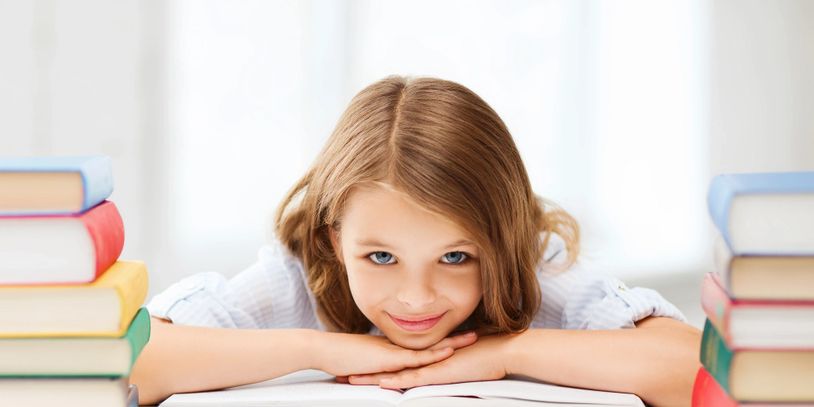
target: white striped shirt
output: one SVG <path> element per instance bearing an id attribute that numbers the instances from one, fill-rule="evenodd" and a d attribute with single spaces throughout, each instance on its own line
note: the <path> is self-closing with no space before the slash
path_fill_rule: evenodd
<path id="1" fill-rule="evenodd" d="M 151 315 L 171 320 L 176 324 L 228 328 L 306 328 L 322 330 L 326 329 L 317 316 L 315 299 L 308 285 L 302 262 L 275 238 L 259 250 L 257 262 L 230 279 L 216 272 L 203 272 L 186 277 L 152 298 L 147 307 Z M 649 316 L 669 317 L 686 323 L 686 318 L 676 307 L 654 290 L 640 287 L 629 288 L 617 278 L 586 270 L 579 263 L 562 272 L 557 267 L 567 256 L 564 241 L 553 233 L 536 273 L 541 290 L 541 305 L 530 328 L 577 329 L 604 329 L 633 328 L 635 322 Z M 382 334 L 375 326 L 370 333 L 376 335 Z"/>

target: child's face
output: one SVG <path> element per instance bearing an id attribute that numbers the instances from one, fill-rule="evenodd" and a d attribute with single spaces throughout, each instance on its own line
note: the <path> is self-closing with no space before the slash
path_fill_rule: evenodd
<path id="1" fill-rule="evenodd" d="M 474 311 L 482 296 L 478 247 L 471 243 L 458 243 L 462 240 L 470 240 L 465 232 L 447 219 L 427 211 L 407 199 L 402 193 L 382 188 L 355 188 L 349 196 L 342 218 L 340 235 L 332 234 L 334 247 L 346 267 L 351 291 L 355 302 L 362 312 L 394 343 L 411 349 L 421 349 L 433 345 L 448 335 Z M 430 321 L 409 323 L 400 321 L 405 319 L 415 321 L 433 317 Z"/>

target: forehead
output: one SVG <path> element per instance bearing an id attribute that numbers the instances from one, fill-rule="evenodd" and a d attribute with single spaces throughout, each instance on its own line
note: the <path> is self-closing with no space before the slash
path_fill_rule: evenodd
<path id="1" fill-rule="evenodd" d="M 349 193 L 342 213 L 342 226 L 343 234 L 364 237 L 373 237 L 394 238 L 403 237 L 414 241 L 421 239 L 433 241 L 463 238 L 469 238 L 465 230 L 451 220 L 440 214 L 431 211 L 421 206 L 406 194 L 385 184 L 381 186 L 377 184 L 354 187 Z"/>

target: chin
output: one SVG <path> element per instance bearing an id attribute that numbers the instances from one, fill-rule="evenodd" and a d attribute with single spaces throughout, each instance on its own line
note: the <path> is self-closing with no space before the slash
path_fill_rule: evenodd
<path id="1" fill-rule="evenodd" d="M 384 333 L 387 338 L 393 343 L 407 349 L 416 350 L 422 350 L 434 345 L 444 338 L 447 335 L 443 335 L 439 337 L 437 333 L 429 333 L 416 335 L 412 335 L 400 333 L 395 334 L 391 333 Z"/>

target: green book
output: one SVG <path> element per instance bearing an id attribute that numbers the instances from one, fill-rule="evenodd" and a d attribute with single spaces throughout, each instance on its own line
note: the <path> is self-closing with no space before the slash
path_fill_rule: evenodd
<path id="1" fill-rule="evenodd" d="M 707 370 L 716 380 L 724 390 L 731 394 L 730 381 L 730 370 L 733 354 L 726 345 L 721 336 L 711 323 L 708 318 L 705 322 L 702 339 L 700 359 L 702 363 Z"/>
<path id="2" fill-rule="evenodd" d="M 119 377 L 128 376 L 133 365 L 149 339 L 150 333 L 150 317 L 146 308 L 140 308 L 123 337 L 37 337 L 0 339 L 0 377 Z"/>
<path id="3" fill-rule="evenodd" d="M 700 359 L 707 371 L 733 399 L 743 402 L 810 402 L 814 401 L 814 366 L 814 349 L 772 349 L 752 348 L 746 349 L 730 348 L 720 334 L 707 318 L 705 323 L 702 340 Z M 776 334 L 783 335 L 782 331 Z"/>

